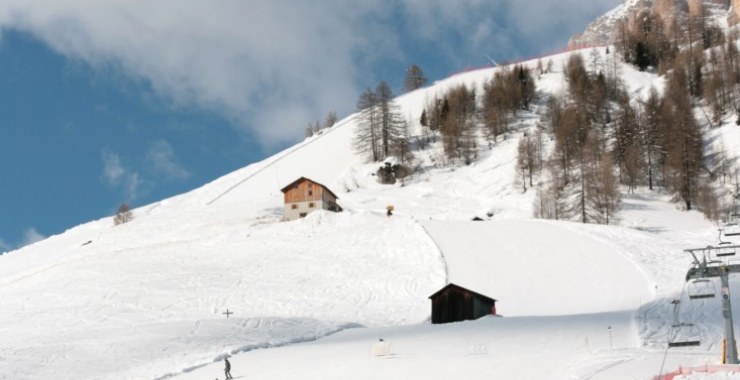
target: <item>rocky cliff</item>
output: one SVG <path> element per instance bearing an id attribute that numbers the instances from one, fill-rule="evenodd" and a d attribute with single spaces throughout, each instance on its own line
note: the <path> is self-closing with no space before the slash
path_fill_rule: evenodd
<path id="1" fill-rule="evenodd" d="M 721 27 L 737 24 L 740 19 L 740 0 L 626 0 L 623 4 L 590 23 L 584 32 L 571 38 L 569 42 L 569 47 L 588 46 L 597 46 L 611 44 L 615 42 L 620 31 L 620 22 L 625 21 L 627 28 L 634 28 L 646 13 L 654 14 L 662 19 L 670 34 L 674 27 L 681 27 L 687 24 L 690 15 L 697 17 L 706 17 L 708 23 Z"/>

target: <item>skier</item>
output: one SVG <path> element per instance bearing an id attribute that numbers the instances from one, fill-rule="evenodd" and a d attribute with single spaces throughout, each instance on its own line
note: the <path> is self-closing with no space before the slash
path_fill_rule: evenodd
<path id="1" fill-rule="evenodd" d="M 226 379 L 233 379 L 233 378 L 230 373 L 231 366 L 229 360 L 228 362 L 228 358 L 226 358 L 224 359 L 225 363 L 225 373 Z"/>

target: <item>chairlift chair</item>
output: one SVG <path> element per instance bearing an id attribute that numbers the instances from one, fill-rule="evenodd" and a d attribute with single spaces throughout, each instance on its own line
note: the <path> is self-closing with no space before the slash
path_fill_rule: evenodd
<path id="1" fill-rule="evenodd" d="M 721 257 L 734 256 L 736 253 L 736 249 L 733 247 L 731 242 L 720 242 L 717 247 L 717 251 L 716 255 L 717 257 Z"/>
<path id="2" fill-rule="evenodd" d="M 673 325 L 672 326 L 670 332 L 668 346 L 673 348 L 678 347 L 684 347 L 699 346 L 701 337 L 700 330 L 692 323 L 678 323 Z"/>
<path id="3" fill-rule="evenodd" d="M 740 225 L 737 223 L 729 223 L 724 226 L 724 235 L 727 236 L 739 236 L 740 234 Z"/>
<path id="4" fill-rule="evenodd" d="M 689 282 L 688 287 L 688 295 L 689 299 L 694 300 L 701 299 L 714 298 L 716 291 L 714 284 L 711 280 L 707 279 L 696 279 Z"/>

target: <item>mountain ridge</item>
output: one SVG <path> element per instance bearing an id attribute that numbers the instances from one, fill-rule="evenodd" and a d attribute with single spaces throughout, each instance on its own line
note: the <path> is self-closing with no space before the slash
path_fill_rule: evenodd
<path id="1" fill-rule="evenodd" d="M 619 39 L 620 29 L 619 23 L 624 20 L 630 29 L 638 22 L 641 14 L 647 13 L 656 15 L 670 26 L 674 22 L 678 25 L 686 25 L 689 16 L 699 16 L 703 13 L 702 8 L 706 9 L 705 16 L 711 19 L 713 23 L 724 28 L 737 24 L 740 19 L 740 1 L 736 0 L 626 0 L 622 4 L 591 22 L 582 33 L 572 36 L 568 42 L 568 46 L 572 47 L 585 46 L 604 46 L 614 44 Z"/>

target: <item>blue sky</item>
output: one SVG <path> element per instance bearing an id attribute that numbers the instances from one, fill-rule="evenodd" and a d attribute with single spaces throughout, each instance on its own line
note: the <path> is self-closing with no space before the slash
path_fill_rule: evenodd
<path id="1" fill-rule="evenodd" d="M 302 139 L 305 125 L 334 109 L 341 119 L 353 112 L 359 92 L 386 79 L 398 93 L 406 66 L 418 63 L 432 81 L 466 68 L 486 65 L 485 53 L 499 60 L 517 59 L 564 47 L 570 35 L 583 30 L 588 22 L 619 4 L 620 0 L 409 0 L 377 1 L 219 0 L 206 2 L 191 0 L 119 0 L 102 2 L 87 0 L 7 0 L 0 3 L 0 253 L 113 213 L 123 201 L 138 206 L 188 191 L 229 172 L 263 158 Z"/>

